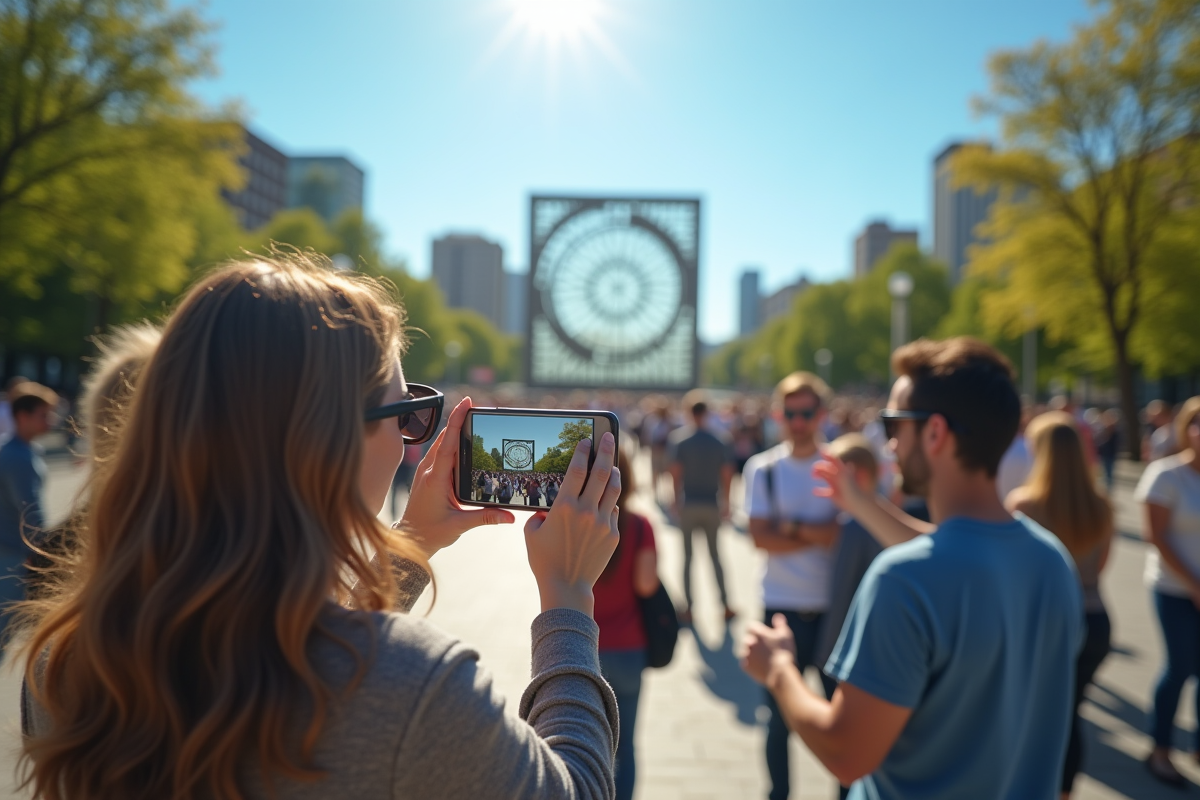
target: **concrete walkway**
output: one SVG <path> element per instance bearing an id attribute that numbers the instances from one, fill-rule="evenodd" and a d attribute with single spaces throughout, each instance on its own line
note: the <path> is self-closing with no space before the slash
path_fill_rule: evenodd
<path id="1" fill-rule="evenodd" d="M 762 615 L 756 587 L 761 558 L 746 537 L 728 529 L 720 541 L 733 605 L 743 613 L 731 627 L 724 626 L 706 551 L 698 546 L 694 581 L 697 597 L 695 633 L 684 632 L 674 661 L 667 669 L 647 671 L 637 731 L 639 800 L 707 800 L 766 797 L 766 778 L 762 755 L 765 730 L 760 721 L 761 689 L 740 671 L 735 654 L 746 620 Z M 1197 792 L 1193 784 L 1184 793 L 1153 782 L 1140 762 L 1150 750 L 1150 740 L 1144 733 L 1153 680 L 1161 662 L 1161 639 L 1141 576 L 1147 546 L 1140 539 L 1140 515 L 1129 499 L 1136 473 L 1130 464 L 1122 470 L 1116 497 L 1121 531 L 1104 578 L 1104 593 L 1113 617 L 1115 650 L 1102 667 L 1084 710 L 1088 738 L 1085 768 L 1074 796 L 1091 800 L 1179 798 Z M 416 610 L 478 648 L 503 694 L 515 704 L 529 677 L 529 624 L 538 611 L 538 594 L 527 564 L 522 535 L 518 525 L 472 531 L 433 560 L 437 583 L 436 603 L 428 592 Z M 17 797 L 9 782 L 18 745 L 17 679 L 8 668 L 0 672 L 0 797 Z M 793 798 L 828 800 L 837 796 L 834 782 L 794 736 L 792 742 Z M 665 525 L 655 509 L 649 508 L 658 535 L 661 575 L 674 596 L 681 597 L 682 544 L 679 532 Z M 51 505 L 61 514 L 81 476 L 68 462 L 57 462 L 50 479 Z M 1178 745 L 1190 750 L 1184 732 L 1195 729 L 1193 689 L 1189 686 L 1180 704 Z M 1200 784 L 1200 767 L 1180 753 L 1176 762 L 1194 784 Z"/>

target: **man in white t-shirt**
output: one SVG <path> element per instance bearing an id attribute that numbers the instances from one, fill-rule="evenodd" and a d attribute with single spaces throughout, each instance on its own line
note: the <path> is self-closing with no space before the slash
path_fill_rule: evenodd
<path id="1" fill-rule="evenodd" d="M 768 626 L 776 613 L 784 615 L 795 637 L 797 666 L 802 670 L 809 664 L 817 668 L 829 696 L 836 686 L 813 661 L 821 625 L 829 603 L 832 562 L 831 549 L 838 534 L 837 509 L 829 498 L 817 496 L 813 491 L 824 484 L 812 476 L 813 467 L 820 459 L 818 435 L 832 395 L 828 387 L 818 376 L 807 372 L 796 372 L 783 379 L 774 390 L 772 412 L 783 438 L 782 444 L 749 458 L 745 466 L 746 510 L 750 520 L 748 529 L 757 547 L 768 553 L 762 584 L 762 597 Z M 766 743 L 766 761 L 772 785 L 769 798 L 779 800 L 787 797 L 790 789 L 787 750 L 788 728 L 769 692 L 765 698 L 771 712 Z"/>

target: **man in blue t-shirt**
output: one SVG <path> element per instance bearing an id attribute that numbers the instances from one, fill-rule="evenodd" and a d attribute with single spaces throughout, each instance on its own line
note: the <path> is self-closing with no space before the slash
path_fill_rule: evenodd
<path id="1" fill-rule="evenodd" d="M 940 342 L 920 340 L 896 350 L 891 364 L 898 378 L 882 418 L 901 471 L 904 493 L 926 496 L 933 523 L 923 523 L 857 487 L 845 465 L 830 457 L 815 470 L 828 484 L 827 493 L 888 548 L 875 559 L 859 588 L 825 672 L 840 682 L 831 702 L 810 691 L 792 662 L 792 636 L 783 621 L 750 626 L 743 666 L 772 692 L 790 727 L 850 792 L 851 800 L 925 800 L 968 797 L 974 800 L 1049 800 L 1057 796 L 1072 712 L 1074 662 L 1083 637 L 1082 596 L 1069 555 L 1055 537 L 1022 516 L 1015 519 L 1005 512 L 994 487 L 997 468 L 1018 427 L 1020 404 L 1007 359 L 977 340 L 961 338 Z"/>

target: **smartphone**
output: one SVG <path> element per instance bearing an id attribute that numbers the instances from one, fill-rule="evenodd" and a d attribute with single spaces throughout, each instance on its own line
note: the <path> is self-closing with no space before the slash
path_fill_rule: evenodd
<path id="1" fill-rule="evenodd" d="M 589 457 L 589 471 L 595 459 L 596 443 L 606 431 L 617 438 L 619 425 L 616 415 L 610 412 L 589 410 L 484 408 L 471 408 L 464 422 L 460 442 L 456 485 L 458 500 L 464 504 L 518 508 L 530 510 L 547 509 L 553 504 L 578 442 L 586 438 L 594 442 Z"/>

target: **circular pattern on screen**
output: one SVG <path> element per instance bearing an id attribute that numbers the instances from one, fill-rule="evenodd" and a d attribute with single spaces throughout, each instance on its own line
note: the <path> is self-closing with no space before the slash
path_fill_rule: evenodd
<path id="1" fill-rule="evenodd" d="M 533 462 L 533 452 L 529 444 L 524 442 L 515 441 L 505 443 L 503 457 L 505 467 L 520 470 L 531 469 Z"/>

